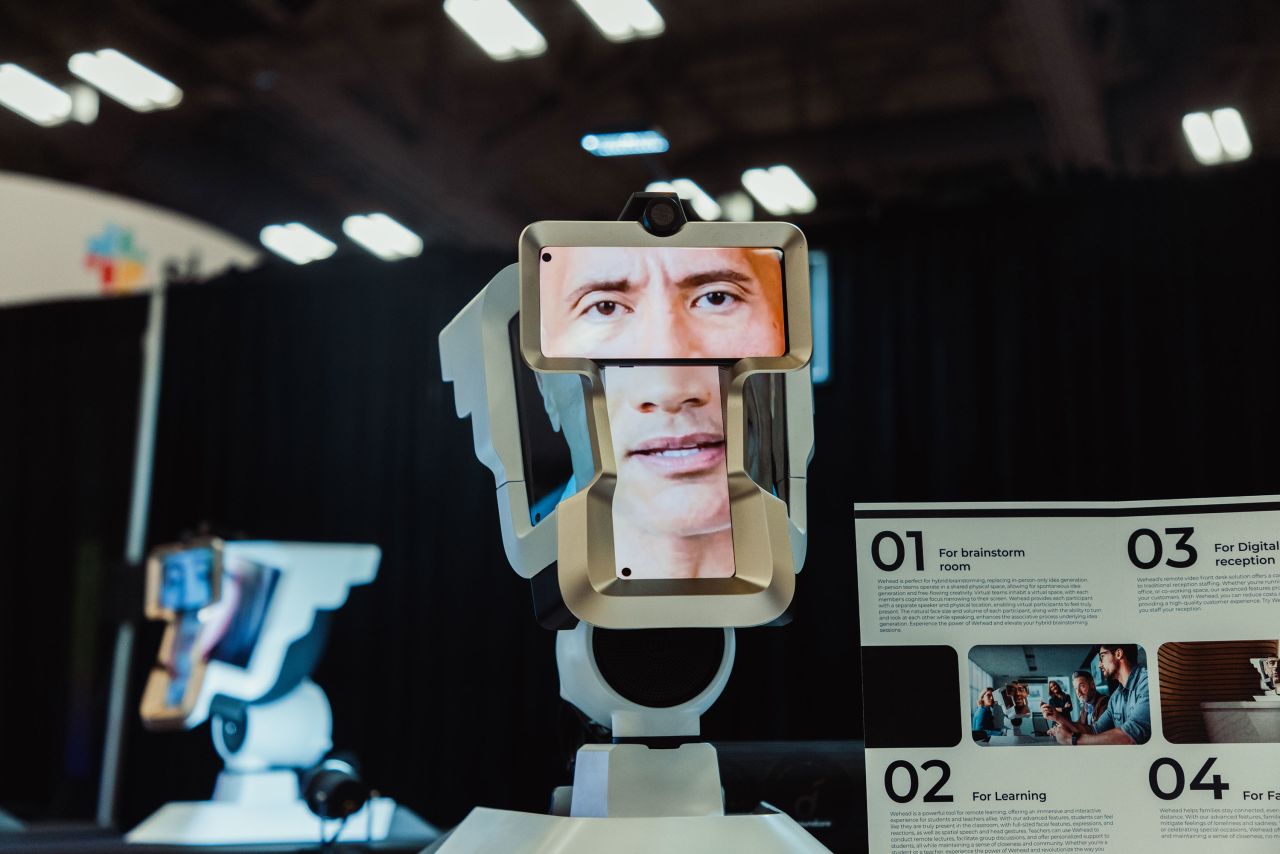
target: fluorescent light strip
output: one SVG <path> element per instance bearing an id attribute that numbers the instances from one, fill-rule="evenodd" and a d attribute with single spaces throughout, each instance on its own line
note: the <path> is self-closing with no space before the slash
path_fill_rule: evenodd
<path id="1" fill-rule="evenodd" d="M 543 35 L 507 0 L 445 0 L 444 11 L 454 22 L 465 33 L 494 60 L 505 61 L 538 56 L 546 51 L 547 45 Z"/>
<path id="2" fill-rule="evenodd" d="M 788 165 L 775 165 L 767 169 L 759 168 L 750 169 L 743 173 L 741 180 L 744 186 L 759 203 L 774 216 L 809 213 L 816 208 L 817 200 L 813 192 Z"/>
<path id="3" fill-rule="evenodd" d="M 1184 116 L 1182 122 L 1183 132 L 1196 160 L 1203 165 L 1215 165 L 1223 162 L 1224 156 L 1223 150 L 1212 120 L 1208 114 L 1203 112 L 1195 112 Z"/>
<path id="4" fill-rule="evenodd" d="M 785 215 L 790 212 L 790 207 L 781 190 L 772 176 L 767 170 L 760 168 L 753 168 L 744 172 L 741 177 L 742 184 L 751 195 L 771 214 L 777 216 Z"/>
<path id="5" fill-rule="evenodd" d="M 791 166 L 779 165 L 763 169 L 749 169 L 742 173 L 742 186 L 768 211 L 775 216 L 784 216 L 788 214 L 807 214 L 818 206 L 818 198 Z"/>
<path id="6" fill-rule="evenodd" d="M 660 35 L 665 29 L 665 21 L 648 0 L 574 0 L 575 4 L 584 12 L 596 27 L 608 40 L 619 43 Z"/>
<path id="7" fill-rule="evenodd" d="M 706 221 L 712 221 L 720 219 L 722 212 L 720 205 L 694 182 L 690 179 L 684 178 L 678 178 L 668 182 L 652 182 L 646 188 L 646 192 L 674 192 L 682 199 L 688 200 L 692 208 L 699 218 Z"/>
<path id="8" fill-rule="evenodd" d="M 733 222 L 749 222 L 754 220 L 754 205 L 750 195 L 744 192 L 735 190 L 724 194 L 717 199 L 726 219 Z"/>
<path id="9" fill-rule="evenodd" d="M 1242 117 L 1238 110 L 1229 107 L 1214 110 L 1212 114 L 1213 125 L 1226 158 L 1233 161 L 1239 161 L 1248 158 L 1252 152 L 1252 145 Z"/>
<path id="10" fill-rule="evenodd" d="M 705 221 L 714 221 L 720 219 L 722 211 L 717 202 L 691 179 L 681 178 L 672 181 L 680 197 L 688 199 L 696 214 Z"/>
<path id="11" fill-rule="evenodd" d="M 5 63 L 0 65 L 0 103 L 27 119 L 37 124 L 48 127 L 63 123 L 71 116 L 73 103 L 70 95 L 56 86 L 15 64 Z"/>
<path id="12" fill-rule="evenodd" d="M 773 178 L 780 191 L 786 199 L 793 213 L 810 213 L 816 208 L 817 202 L 816 196 L 791 167 L 784 165 L 777 165 L 769 169 L 769 173 Z"/>
<path id="13" fill-rule="evenodd" d="M 260 240 L 264 246 L 287 260 L 300 265 L 330 257 L 337 249 L 336 244 L 301 223 L 294 222 L 281 225 L 270 225 L 261 229 Z"/>
<path id="14" fill-rule="evenodd" d="M 382 212 L 365 215 L 354 215 L 346 218 L 343 223 L 343 231 L 352 240 L 373 254 L 385 261 L 393 261 L 420 255 L 423 249 L 423 241 L 419 236 Z"/>
<path id="15" fill-rule="evenodd" d="M 588 134 L 582 137 L 580 144 L 584 150 L 598 157 L 622 156 L 665 153 L 669 148 L 669 142 L 661 133 L 655 130 L 614 133 Z"/>
<path id="16" fill-rule="evenodd" d="M 83 52 L 73 55 L 68 62 L 68 68 L 75 75 L 117 101 L 140 113 L 175 107 L 181 102 L 183 94 L 181 89 L 170 81 L 115 49 L 103 49 L 95 52 Z"/>
<path id="17" fill-rule="evenodd" d="M 92 124 L 98 116 L 99 112 L 100 99 L 98 91 L 91 86 L 81 83 L 70 83 L 64 89 L 72 100 L 72 109 L 70 117 L 81 124 Z"/>

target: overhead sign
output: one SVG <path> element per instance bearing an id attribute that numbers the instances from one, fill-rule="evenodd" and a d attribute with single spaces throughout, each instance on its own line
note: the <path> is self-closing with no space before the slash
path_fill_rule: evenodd
<path id="1" fill-rule="evenodd" d="M 210 278 L 233 268 L 248 268 L 258 264 L 262 255 L 253 247 L 208 225 L 165 209 L 92 189 L 27 175 L 0 171 L 0 304 L 123 294 L 149 288 L 176 274 L 185 280 Z"/>

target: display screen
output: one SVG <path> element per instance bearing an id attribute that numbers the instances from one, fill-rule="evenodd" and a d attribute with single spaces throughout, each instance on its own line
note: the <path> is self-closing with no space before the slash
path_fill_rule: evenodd
<path id="1" fill-rule="evenodd" d="M 778 249 L 731 247 L 699 248 L 673 247 L 545 247 L 540 250 L 539 293 L 541 350 L 545 356 L 615 360 L 729 359 L 784 356 L 787 351 L 782 255 Z"/>
<path id="2" fill-rule="evenodd" d="M 621 578 L 727 578 L 735 574 L 719 370 L 715 365 L 607 366 L 602 372 L 618 478 L 612 502 L 616 574 Z"/>
<path id="3" fill-rule="evenodd" d="M 209 601 L 209 574 L 213 560 L 212 549 L 194 549 L 165 558 L 161 601 L 168 606 L 171 601 L 179 601 L 190 607 L 176 608 L 173 641 L 160 663 L 169 676 L 164 691 L 164 705 L 174 708 L 182 708 L 199 665 L 214 659 L 240 668 L 247 667 L 262 630 L 280 570 L 239 559 L 224 559 L 220 595 L 216 601 Z M 208 562 L 189 557 L 202 552 L 208 552 Z M 199 579 L 203 579 L 203 599 L 197 592 L 202 588 Z"/>
<path id="4" fill-rule="evenodd" d="M 159 607 L 175 612 L 195 611 L 208 605 L 212 599 L 212 576 L 214 564 L 214 553 L 211 547 L 198 547 L 169 554 L 163 558 L 159 599 Z"/>
<path id="5" fill-rule="evenodd" d="M 247 667 L 253 650 L 261 633 L 280 573 L 277 569 L 242 560 L 230 560 L 224 570 L 222 595 L 217 606 L 208 613 L 201 647 L 208 660 L 216 660 L 242 668 Z"/>

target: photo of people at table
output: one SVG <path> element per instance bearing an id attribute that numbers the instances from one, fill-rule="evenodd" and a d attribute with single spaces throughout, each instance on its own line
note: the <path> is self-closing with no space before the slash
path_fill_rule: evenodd
<path id="1" fill-rule="evenodd" d="M 1133 643 L 1101 643 L 1092 645 L 995 645 L 974 647 L 969 654 L 970 727 L 974 741 L 984 746 L 1077 746 L 1143 744 L 1151 738 L 1152 726 L 1145 650 Z"/>

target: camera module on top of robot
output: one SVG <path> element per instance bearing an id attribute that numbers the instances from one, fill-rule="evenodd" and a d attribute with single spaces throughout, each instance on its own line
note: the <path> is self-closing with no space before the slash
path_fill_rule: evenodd
<path id="1" fill-rule="evenodd" d="M 664 198 L 650 200 L 647 204 L 642 222 L 650 233 L 660 236 L 664 236 L 674 233 L 683 225 L 685 220 L 682 208 L 677 201 Z"/>
<path id="2" fill-rule="evenodd" d="M 648 233 L 656 237 L 664 238 L 676 234 L 688 223 L 688 216 L 679 198 L 675 193 L 665 192 L 643 192 L 632 194 L 619 217 L 620 221 L 639 222 Z"/>

